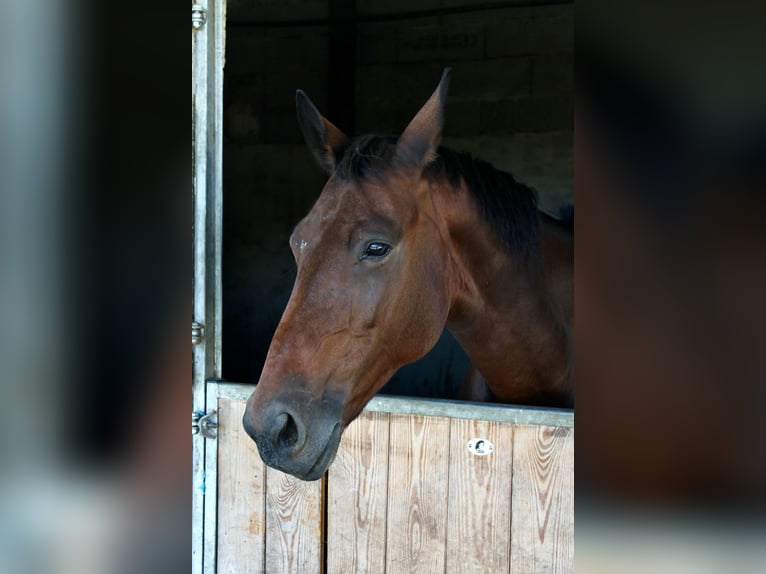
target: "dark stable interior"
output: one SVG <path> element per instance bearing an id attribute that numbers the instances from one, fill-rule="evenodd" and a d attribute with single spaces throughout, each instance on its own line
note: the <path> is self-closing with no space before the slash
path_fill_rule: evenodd
<path id="1" fill-rule="evenodd" d="M 376 132 L 400 133 L 436 87 L 445 65 L 452 68 L 443 144 L 490 162 L 537 190 L 540 209 L 552 213 L 573 201 L 573 4 L 565 1 L 531 6 L 508 2 L 485 3 L 466 0 L 414 0 L 410 1 L 352 0 L 229 0 L 227 11 L 226 62 L 224 79 L 223 375 L 227 381 L 257 383 L 272 335 L 291 292 L 296 270 L 287 240 L 293 228 L 310 209 L 323 187 L 325 176 L 314 163 L 303 142 L 295 114 L 295 89 L 303 89 L 322 113 L 350 136 Z M 400 369 L 382 392 L 399 395 L 453 398 L 468 368 L 469 360 L 448 332 L 424 359 Z"/>

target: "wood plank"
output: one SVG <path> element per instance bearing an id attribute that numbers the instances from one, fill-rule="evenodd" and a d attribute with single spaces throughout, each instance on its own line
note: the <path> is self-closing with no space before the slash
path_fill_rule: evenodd
<path id="1" fill-rule="evenodd" d="M 386 571 L 394 573 L 417 572 L 428 574 L 444 572 L 445 567 L 449 450 L 449 420 L 444 418 L 403 415 L 391 415 L 389 431 L 389 460 Z"/>
<path id="2" fill-rule="evenodd" d="M 331 574 L 372 573 L 385 572 L 387 490 L 389 429 L 389 415 L 384 413 L 363 412 L 344 432 L 336 458 L 329 470 L 328 495 L 328 524 L 327 571 Z"/>
<path id="3" fill-rule="evenodd" d="M 217 523 L 218 541 L 218 573 L 223 574 L 264 573 L 265 511 L 265 467 L 259 455 L 255 444 L 243 429 L 241 421 L 246 401 L 220 398 L 218 402 L 218 491 Z"/>
<path id="4" fill-rule="evenodd" d="M 266 528 L 265 567 L 267 573 L 294 574 L 305 574 L 320 573 L 322 568 L 323 503 L 324 477 L 318 481 L 305 482 L 267 466 L 266 483 Z"/>
<path id="5" fill-rule="evenodd" d="M 512 503 L 511 574 L 558 573 L 573 573 L 574 511 L 573 493 L 574 475 L 574 430 L 570 428 L 526 425 L 517 425 L 514 434 L 514 458 Z"/>
<path id="6" fill-rule="evenodd" d="M 461 419 L 452 419 L 450 434 L 449 505 L 447 532 L 447 559 L 446 572 L 459 574 L 480 572 L 485 573 L 508 573 L 510 565 L 510 532 L 513 437 L 513 424 Z M 484 457 L 470 452 L 467 447 L 469 440 L 478 438 L 491 441 L 494 450 Z"/>

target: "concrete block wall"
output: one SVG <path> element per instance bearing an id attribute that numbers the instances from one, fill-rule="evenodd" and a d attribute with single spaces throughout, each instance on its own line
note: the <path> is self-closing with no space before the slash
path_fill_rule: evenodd
<path id="1" fill-rule="evenodd" d="M 433 17 L 362 23 L 358 26 L 357 46 L 356 126 L 358 132 L 377 131 L 400 132 L 435 88 L 443 68 L 450 65 L 452 73 L 444 137 L 445 145 L 472 152 L 538 189 L 542 208 L 555 212 L 560 205 L 573 201 L 573 159 L 572 148 L 574 93 L 573 65 L 573 4 L 534 7 L 507 7 Z M 364 15 L 428 9 L 412 3 L 359 0 L 357 10 Z M 443 0 L 425 3 L 449 8 L 488 4 L 467 0 Z"/>
<path id="2" fill-rule="evenodd" d="M 408 12 L 486 4 L 469 0 L 357 0 L 355 120 L 357 134 L 373 131 L 400 132 L 433 91 L 445 65 L 453 67 L 444 144 L 467 150 L 538 188 L 542 207 L 552 211 L 572 198 L 572 116 L 573 88 L 572 57 L 573 13 L 571 5 L 524 8 L 515 7 L 437 16 L 402 17 Z M 327 0 L 229 0 L 224 95 L 224 376 L 231 380 L 257 382 L 268 345 L 290 293 L 296 270 L 286 241 L 295 224 L 308 212 L 324 184 L 324 176 L 313 163 L 302 142 L 294 111 L 294 90 L 303 88 L 322 112 L 327 110 Z M 427 358 L 398 372 L 388 392 L 429 396 L 448 394 L 460 381 L 467 367 L 467 358 L 447 334 Z"/>
<path id="3" fill-rule="evenodd" d="M 299 218 L 309 210 L 324 183 L 324 176 L 314 165 L 303 143 L 296 119 L 294 101 L 296 88 L 303 88 L 320 108 L 326 108 L 327 82 L 327 25 L 271 26 L 270 22 L 321 20 L 327 17 L 328 0 L 228 0 L 227 9 L 226 56 L 224 79 L 224 141 L 223 352 L 223 375 L 230 380 L 256 383 L 270 341 L 288 298 L 296 272 L 288 244 L 288 237 Z"/>

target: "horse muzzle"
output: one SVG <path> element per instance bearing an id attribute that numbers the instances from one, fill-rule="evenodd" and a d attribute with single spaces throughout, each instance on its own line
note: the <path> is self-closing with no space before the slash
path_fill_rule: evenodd
<path id="1" fill-rule="evenodd" d="M 243 426 L 250 437 L 255 441 L 261 457 L 267 465 L 305 481 L 318 480 L 334 460 L 342 433 L 341 406 L 323 401 L 319 404 L 307 399 L 307 393 L 283 393 L 264 402 L 260 402 L 257 389 L 248 400 L 243 419 Z"/>

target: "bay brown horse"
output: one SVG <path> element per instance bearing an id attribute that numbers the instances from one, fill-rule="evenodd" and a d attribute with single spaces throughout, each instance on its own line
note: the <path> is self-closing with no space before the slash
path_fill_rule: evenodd
<path id="1" fill-rule="evenodd" d="M 446 69 L 434 93 L 400 136 L 370 135 L 351 140 L 322 116 L 300 89 L 296 96 L 299 124 L 312 155 L 330 177 L 311 211 L 296 227 L 289 241 L 298 269 L 292 294 L 274 335 L 258 385 L 248 401 L 242 423 L 267 464 L 305 480 L 318 480 L 333 461 L 343 430 L 399 368 L 424 356 L 435 344 L 446 325 L 474 363 L 461 395 L 469 400 L 570 407 L 573 401 L 572 296 L 573 240 L 571 227 L 537 211 L 534 191 L 483 161 L 439 147 L 450 70 Z"/>

